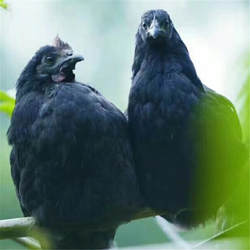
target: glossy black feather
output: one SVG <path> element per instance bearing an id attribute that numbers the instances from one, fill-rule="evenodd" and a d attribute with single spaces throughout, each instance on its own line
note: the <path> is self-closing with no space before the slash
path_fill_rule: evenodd
<path id="1" fill-rule="evenodd" d="M 137 201 L 138 191 L 133 165 L 133 158 L 128 136 L 127 120 L 119 110 L 92 87 L 76 82 L 62 82 L 58 84 L 52 81 L 49 77 L 41 79 L 37 76 L 36 68 L 42 57 L 51 47 L 47 46 L 38 51 L 21 75 L 17 83 L 17 101 L 8 132 L 8 139 L 12 146 L 11 159 L 11 171 L 13 180 L 15 184 L 20 204 L 25 216 L 34 216 L 40 225 L 51 232 L 50 237 L 55 248 L 81 249 L 90 248 L 106 248 L 113 239 L 115 231 L 118 225 L 129 220 Z"/>
<path id="2" fill-rule="evenodd" d="M 166 218 L 176 223 L 187 226 L 191 226 L 204 221 L 215 213 L 218 208 L 227 199 L 226 195 L 237 182 L 237 174 L 247 158 L 246 150 L 241 140 L 241 129 L 236 112 L 230 101 L 204 86 L 198 77 L 185 45 L 175 29 L 167 13 L 161 9 L 145 13 L 136 36 L 136 44 L 133 68 L 132 84 L 129 97 L 128 116 L 130 132 L 136 163 L 136 171 L 139 181 L 141 190 L 151 207 L 160 211 L 166 211 Z M 146 38 L 145 30 L 142 25 L 145 21 L 151 22 L 153 18 L 166 19 L 167 24 L 172 27 L 172 35 L 166 34 L 166 37 L 156 40 Z"/>

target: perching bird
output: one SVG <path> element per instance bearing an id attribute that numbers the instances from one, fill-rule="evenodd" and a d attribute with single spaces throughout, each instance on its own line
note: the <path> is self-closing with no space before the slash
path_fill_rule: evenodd
<path id="1" fill-rule="evenodd" d="M 14 182 L 21 207 L 25 216 L 34 216 L 41 227 L 47 230 L 51 243 L 50 248 L 67 249 L 86 249 L 107 248 L 114 237 L 115 230 L 119 224 L 129 220 L 138 199 L 138 190 L 134 170 L 132 152 L 128 136 L 128 128 L 126 118 L 119 110 L 92 87 L 75 81 L 75 76 L 73 72 L 76 63 L 83 60 L 82 56 L 74 54 L 72 48 L 57 37 L 54 46 L 45 46 L 38 50 L 21 74 L 17 82 L 16 104 L 8 132 L 8 138 L 12 148 L 10 160 L 12 177 Z"/>
<path id="2" fill-rule="evenodd" d="M 163 10 L 150 10 L 143 15 L 136 36 L 136 44 L 133 67 L 132 84 L 129 97 L 128 115 L 130 134 L 135 158 L 136 170 L 141 190 L 145 198 L 152 208 L 163 214 L 165 218 L 180 225 L 189 227 L 203 222 L 215 214 L 217 209 L 225 202 L 234 186 L 238 183 L 238 175 L 247 158 L 246 149 L 242 142 L 240 124 L 234 107 L 229 100 L 203 85 L 196 73 L 194 66 L 191 60 L 187 49 L 176 30 L 167 12 Z"/>

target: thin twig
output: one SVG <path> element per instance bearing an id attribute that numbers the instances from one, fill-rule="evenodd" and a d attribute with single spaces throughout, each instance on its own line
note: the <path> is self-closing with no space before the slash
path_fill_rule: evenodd
<path id="1" fill-rule="evenodd" d="M 163 232 L 164 232 L 168 239 L 173 240 L 171 241 L 177 245 L 180 249 L 190 250 L 192 248 L 191 245 L 184 240 L 183 240 L 170 223 L 165 220 L 161 217 L 160 216 L 156 216 L 156 221 L 159 226 Z"/>
<path id="2" fill-rule="evenodd" d="M 244 222 L 241 222 L 230 227 L 214 235 L 206 240 L 203 241 L 199 243 L 194 246 L 193 245 L 193 249 L 196 249 L 201 247 L 202 246 L 203 246 L 213 240 L 215 240 L 222 236 L 228 232 L 229 232 L 237 228 L 246 223 L 248 222 L 246 221 L 242 221 Z"/>

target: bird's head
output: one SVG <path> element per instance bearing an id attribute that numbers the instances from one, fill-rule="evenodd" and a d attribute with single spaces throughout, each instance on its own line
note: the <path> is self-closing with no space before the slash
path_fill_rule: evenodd
<path id="1" fill-rule="evenodd" d="M 195 85 L 199 86 L 199 88 L 203 90 L 203 86 L 200 80 L 197 75 L 193 64 L 191 60 L 186 46 L 179 35 L 174 26 L 172 22 L 168 13 L 164 10 L 159 9 L 157 10 L 150 10 L 143 14 L 141 18 L 141 22 L 138 29 L 136 36 L 136 43 L 134 59 L 132 70 L 133 74 L 132 77 L 133 81 L 135 77 L 140 70 L 146 70 L 142 66 L 146 57 L 145 64 L 149 63 L 150 67 L 153 65 L 152 60 L 159 60 L 155 62 L 160 62 L 159 59 L 168 58 L 168 56 L 166 57 L 164 56 L 172 54 L 178 62 L 182 69 L 193 81 Z"/>
<path id="2" fill-rule="evenodd" d="M 75 77 L 73 71 L 77 62 L 84 60 L 83 56 L 74 54 L 72 49 L 69 44 L 64 42 L 57 36 L 55 39 L 53 46 L 46 46 L 40 49 L 37 53 L 37 64 L 35 68 L 37 78 L 44 79 L 48 79 L 49 81 L 57 83 L 62 82 L 70 82 L 74 81 Z"/>
<path id="3" fill-rule="evenodd" d="M 157 54 L 157 56 L 163 56 L 169 54 L 182 54 L 184 59 L 190 61 L 187 49 L 185 45 L 182 41 L 171 20 L 169 14 L 164 10 L 158 9 L 156 10 L 150 10 L 142 15 L 141 20 L 136 36 L 136 43 L 134 61 L 132 69 L 133 73 L 133 79 L 139 70 L 146 55 L 150 55 L 153 56 Z"/>
<path id="4" fill-rule="evenodd" d="M 17 97 L 22 95 L 30 91 L 35 90 L 42 90 L 54 83 L 69 82 L 73 82 L 75 79 L 75 75 L 73 71 L 77 62 L 84 60 L 83 56 L 74 54 L 72 49 L 68 44 L 64 42 L 57 36 L 54 41 L 54 45 L 48 45 L 41 48 L 37 51 L 33 57 L 26 66 L 20 76 L 17 82 Z"/>
<path id="5" fill-rule="evenodd" d="M 140 25 L 139 26 L 138 33 L 140 36 L 143 42 L 158 43 L 156 44 L 161 43 L 165 41 L 171 40 L 173 32 L 173 25 L 171 20 L 168 14 L 165 10 L 150 10 L 143 14 Z"/>

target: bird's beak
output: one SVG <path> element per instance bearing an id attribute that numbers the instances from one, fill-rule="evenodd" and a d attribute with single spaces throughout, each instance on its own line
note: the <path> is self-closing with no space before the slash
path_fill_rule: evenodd
<path id="1" fill-rule="evenodd" d="M 76 63 L 81 61 L 84 60 L 83 56 L 75 54 L 71 55 L 70 55 L 59 58 L 57 64 L 53 67 L 51 77 L 53 81 L 57 83 L 65 81 L 69 81 L 69 82 L 73 81 L 75 76 L 73 72 L 73 71 L 75 68 Z"/>
<path id="2" fill-rule="evenodd" d="M 73 56 L 69 56 L 65 58 L 59 63 L 60 71 L 62 71 L 68 68 L 69 69 L 74 69 L 77 62 L 83 61 L 84 59 L 84 57 L 80 55 L 76 54 L 71 55 Z"/>
<path id="3" fill-rule="evenodd" d="M 161 34 L 163 30 L 161 28 L 156 18 L 154 18 L 148 30 L 148 36 L 154 39 L 157 39 Z"/>
<path id="4" fill-rule="evenodd" d="M 72 63 L 76 64 L 76 63 L 84 60 L 84 57 L 80 55 L 76 54 L 73 54 L 73 55 L 66 58 L 66 62 L 67 60 L 71 65 L 71 63 L 74 64 Z"/>

